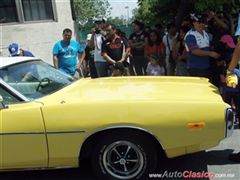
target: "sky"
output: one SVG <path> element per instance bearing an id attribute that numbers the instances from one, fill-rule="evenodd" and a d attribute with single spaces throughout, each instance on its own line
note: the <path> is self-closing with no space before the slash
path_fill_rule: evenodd
<path id="1" fill-rule="evenodd" d="M 109 16 L 114 17 L 121 17 L 122 14 L 126 20 L 129 12 L 129 18 L 133 17 L 132 16 L 132 10 L 136 8 L 137 6 L 137 0 L 108 0 L 110 4 L 111 8 L 112 6 L 111 15 Z M 128 9 L 126 8 L 127 6 L 128 8 Z"/>

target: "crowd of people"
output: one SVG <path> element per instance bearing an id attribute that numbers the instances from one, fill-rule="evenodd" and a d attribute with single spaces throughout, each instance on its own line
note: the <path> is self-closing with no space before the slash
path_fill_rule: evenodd
<path id="1" fill-rule="evenodd" d="M 107 26 L 104 20 L 95 21 L 96 26 L 92 33 L 88 35 L 88 44 L 86 48 L 86 55 L 85 59 L 87 62 L 85 67 L 89 67 L 89 75 L 93 78 L 111 76 L 111 70 L 113 65 L 117 62 L 123 64 L 127 73 L 122 73 L 125 75 L 154 75 L 189 76 L 208 77 L 217 87 L 221 82 L 221 74 L 224 75 L 225 69 L 229 63 L 236 43 L 233 30 L 234 23 L 222 12 L 215 13 L 209 11 L 208 15 L 193 14 L 183 20 L 181 27 L 177 29 L 174 23 L 167 24 L 167 32 L 164 32 L 161 24 L 155 25 L 152 29 L 149 26 L 145 27 L 144 24 L 137 20 L 132 23 L 133 31 L 129 38 L 114 25 Z M 119 58 L 116 58 L 116 53 Z"/>
<path id="2" fill-rule="evenodd" d="M 224 100 L 235 108 L 238 115 L 237 119 L 240 119 L 240 95 L 238 86 L 230 87 L 226 86 L 226 78 L 232 77 L 232 73 L 240 76 L 240 72 L 237 63 L 240 57 L 240 43 L 236 35 L 240 35 L 240 32 L 235 33 L 237 16 L 235 17 L 224 12 L 216 12 L 210 11 L 205 14 L 190 14 L 189 17 L 184 18 L 179 28 L 176 27 L 175 23 L 169 23 L 165 32 L 161 24 L 157 24 L 153 27 L 145 26 L 142 22 L 135 20 L 132 24 L 133 32 L 129 37 L 113 24 L 107 24 L 104 19 L 96 20 L 95 26 L 87 37 L 87 44 L 85 49 L 76 41 L 72 40 L 72 31 L 67 28 L 63 30 L 63 39 L 57 42 L 53 48 L 53 61 L 54 67 L 76 78 L 87 77 L 95 78 L 113 76 L 142 76 L 146 75 L 155 76 L 183 76 L 206 77 L 215 85 L 219 88 Z M 14 43 L 9 46 L 10 56 L 34 56 L 31 52 L 21 49 L 18 44 Z M 231 159 L 239 161 L 240 153 L 235 156 L 231 156 Z M 234 51 L 234 63 L 230 64 L 232 57 Z M 238 42 L 238 49 L 236 45 Z"/>
<path id="3" fill-rule="evenodd" d="M 179 28 L 176 27 L 175 23 L 169 23 L 165 30 L 161 24 L 157 24 L 151 27 L 145 25 L 141 22 L 137 20 L 133 21 L 132 26 L 133 33 L 128 37 L 113 24 L 107 24 L 104 19 L 99 19 L 95 21 L 95 26 L 87 37 L 87 43 L 86 47 L 82 47 L 78 42 L 72 39 L 72 31 L 67 28 L 63 30 L 62 37 L 53 47 L 53 63 L 54 67 L 76 78 L 87 77 L 95 78 L 113 76 L 141 76 L 145 75 L 156 76 L 192 76 L 209 78 L 210 81 L 219 88 L 225 101 L 237 108 L 239 97 L 239 87 L 234 88 L 225 86 L 226 70 L 229 64 L 237 42 L 235 34 L 237 16 L 231 16 L 224 12 L 217 12 L 209 11 L 205 14 L 191 14 L 184 18 Z M 21 49 L 18 44 L 14 43 L 9 46 L 10 56 L 34 56 L 31 52 Z M 234 70 L 234 74 L 240 74 L 237 66 Z"/>
<path id="4" fill-rule="evenodd" d="M 96 20 L 95 26 L 87 37 L 87 44 L 85 50 L 80 46 L 78 42 L 71 40 L 72 31 L 66 28 L 63 32 L 63 39 L 56 43 L 53 49 L 53 63 L 55 67 L 77 78 L 81 76 L 94 78 L 114 76 L 142 76 L 146 75 L 155 76 L 183 76 L 204 77 L 209 79 L 214 85 L 218 87 L 223 97 L 224 101 L 231 105 L 235 109 L 238 122 L 240 119 L 240 95 L 239 87 L 230 87 L 226 85 L 226 73 L 232 57 L 234 49 L 236 48 L 237 40 L 235 33 L 236 28 L 234 22 L 237 20 L 223 12 L 219 12 L 215 13 L 211 11 L 205 14 L 191 14 L 183 20 L 179 28 L 173 23 L 168 24 L 165 32 L 161 24 L 157 24 L 152 27 L 146 26 L 141 22 L 137 20 L 133 21 L 132 25 L 133 33 L 127 38 L 125 33 L 120 30 L 113 24 L 107 24 L 104 19 Z M 235 74 L 240 75 L 238 66 L 231 71 Z"/>
<path id="5" fill-rule="evenodd" d="M 145 75 L 158 76 L 184 76 L 205 77 L 209 79 L 215 86 L 219 87 L 225 101 L 237 109 L 240 103 L 239 92 L 239 87 L 227 87 L 225 81 L 226 71 L 231 59 L 233 52 L 236 47 L 237 39 L 235 35 L 237 16 L 231 16 L 224 12 L 216 12 L 210 11 L 205 14 L 191 14 L 183 20 L 179 28 L 173 23 L 168 24 L 165 31 L 161 24 L 157 24 L 151 27 L 145 26 L 142 22 L 135 20 L 132 24 L 133 33 L 127 38 L 124 32 L 122 32 L 113 25 L 107 25 L 103 19 L 95 22 L 96 26 L 88 36 L 88 44 L 86 48 L 86 59 L 85 67 L 89 67 L 89 74 L 92 78 L 112 76 L 120 76 L 124 75 L 139 76 Z M 234 69 L 234 73 L 239 74 L 238 67 Z"/>

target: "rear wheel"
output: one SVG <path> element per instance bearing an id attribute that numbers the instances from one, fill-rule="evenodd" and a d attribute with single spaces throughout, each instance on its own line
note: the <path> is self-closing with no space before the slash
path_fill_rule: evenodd
<path id="1" fill-rule="evenodd" d="M 99 179 L 109 179 L 113 180 L 118 179 L 145 179 L 148 174 L 153 172 L 157 165 L 157 152 L 156 147 L 153 141 L 148 137 L 134 133 L 134 135 L 126 131 L 121 131 L 117 133 L 101 135 L 98 139 L 93 151 L 92 158 L 92 165 L 95 172 Z"/>

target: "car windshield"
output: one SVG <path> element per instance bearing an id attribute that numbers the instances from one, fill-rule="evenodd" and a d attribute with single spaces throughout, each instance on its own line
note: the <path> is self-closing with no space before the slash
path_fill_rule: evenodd
<path id="1" fill-rule="evenodd" d="M 58 90 L 70 84 L 74 81 L 74 78 L 58 70 L 46 63 L 42 61 L 38 60 L 34 61 L 29 61 L 17 64 L 16 64 L 0 69 L 0 78 L 1 78 L 12 87 L 28 98 L 31 99 L 36 99 L 47 95 L 57 91 Z"/>

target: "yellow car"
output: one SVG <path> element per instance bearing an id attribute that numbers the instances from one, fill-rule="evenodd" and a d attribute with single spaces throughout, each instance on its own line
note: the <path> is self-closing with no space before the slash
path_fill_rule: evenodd
<path id="1" fill-rule="evenodd" d="M 182 77 L 115 77 L 92 79 L 84 79 L 76 80 L 38 59 L 23 57 L 0 57 L 0 64 L 0 170 L 40 169 L 45 168 L 74 167 L 81 165 L 81 159 L 90 158 L 96 176 L 102 179 L 144 179 L 149 173 L 153 173 L 157 163 L 161 163 L 161 157 L 165 156 L 169 158 L 200 151 L 217 145 L 222 139 L 231 134 L 233 127 L 233 114 L 228 105 L 223 102 L 216 87 L 211 84 L 204 78 Z"/>

